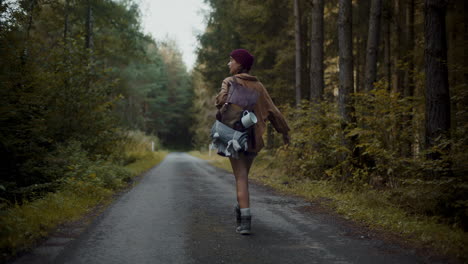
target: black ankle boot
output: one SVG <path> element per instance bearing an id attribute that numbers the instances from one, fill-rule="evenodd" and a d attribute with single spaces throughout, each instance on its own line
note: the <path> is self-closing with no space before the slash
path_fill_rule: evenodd
<path id="1" fill-rule="evenodd" d="M 240 218 L 241 222 L 239 226 L 236 228 L 236 232 L 241 234 L 244 235 L 249 235 L 251 232 L 251 216 L 241 216 Z"/>

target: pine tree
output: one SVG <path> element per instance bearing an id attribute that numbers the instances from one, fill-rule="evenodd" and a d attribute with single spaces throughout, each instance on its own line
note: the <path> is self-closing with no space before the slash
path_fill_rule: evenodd
<path id="1" fill-rule="evenodd" d="M 324 0 L 314 0 L 312 3 L 312 10 L 311 14 L 312 18 L 311 33 L 311 45 L 310 68 L 310 101 L 317 101 L 321 100 L 323 96 L 324 86 L 324 49 L 323 45 L 324 39 L 324 27 L 323 23 L 324 19 Z"/>
<path id="2" fill-rule="evenodd" d="M 365 91 L 370 91 L 372 90 L 377 79 L 377 56 L 379 47 L 380 31 L 381 12 L 382 6 L 382 0 L 372 0 L 371 5 L 369 25 L 369 29 L 367 45 L 366 65 L 365 78 Z"/>
<path id="3" fill-rule="evenodd" d="M 448 79 L 447 58 L 446 29 L 446 24 L 445 19 L 447 2 L 443 0 L 425 0 L 425 24 L 424 28 L 425 38 L 425 65 L 426 109 L 426 147 L 429 149 L 435 145 L 440 137 L 445 138 L 450 137 L 449 133 L 451 120 L 450 111 L 450 100 Z M 433 159 L 439 159 L 441 154 L 430 152 L 429 157 Z"/>

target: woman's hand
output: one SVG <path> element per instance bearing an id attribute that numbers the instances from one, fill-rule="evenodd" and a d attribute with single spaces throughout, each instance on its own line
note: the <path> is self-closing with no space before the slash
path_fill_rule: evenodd
<path id="1" fill-rule="evenodd" d="M 283 134 L 283 141 L 285 145 L 289 145 L 290 143 L 290 138 L 289 134 Z"/>

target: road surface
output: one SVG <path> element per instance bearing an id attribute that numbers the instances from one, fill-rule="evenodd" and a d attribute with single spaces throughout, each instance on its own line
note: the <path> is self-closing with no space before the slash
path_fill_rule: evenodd
<path id="1" fill-rule="evenodd" d="M 235 218 L 233 208 L 236 202 L 233 175 L 225 171 L 212 166 L 207 162 L 183 153 L 170 153 L 163 162 L 149 171 L 134 188 L 123 194 L 88 226 L 77 238 L 71 239 L 50 238 L 50 241 L 33 252 L 19 259 L 14 263 L 67 263 L 71 264 L 128 263 L 142 264 L 147 263 L 244 263 L 279 263 L 283 264 L 290 263 L 400 263 L 423 263 L 428 262 L 410 250 L 357 233 L 329 214 L 311 210 L 313 204 L 298 198 L 279 195 L 265 187 L 253 184 L 250 185 L 252 219 L 252 236 L 243 236 L 235 233 Z"/>

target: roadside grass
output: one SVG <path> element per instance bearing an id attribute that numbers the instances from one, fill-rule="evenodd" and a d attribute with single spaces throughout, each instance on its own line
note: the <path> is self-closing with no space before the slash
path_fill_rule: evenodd
<path id="1" fill-rule="evenodd" d="M 196 150 L 192 151 L 191 150 L 188 154 L 208 161 L 214 166 L 223 169 L 232 173 L 232 169 L 228 158 L 217 155 L 215 151 L 211 151 L 211 155 L 210 156 L 208 152 L 202 152 Z"/>
<path id="2" fill-rule="evenodd" d="M 15 204 L 6 209 L 0 211 L 0 260 L 7 259 L 35 245 L 39 239 L 46 236 L 58 226 L 65 223 L 77 220 L 98 205 L 107 206 L 113 199 L 113 195 L 127 186 L 132 178 L 146 171 L 163 160 L 168 152 L 162 151 L 157 152 L 143 151 L 139 153 L 134 153 L 136 156 L 135 161 L 119 169 L 126 171 L 127 177 L 118 180 L 118 184 L 111 187 L 106 186 L 103 181 L 98 179 L 100 176 L 92 173 L 83 177 L 71 177 L 66 179 L 59 190 L 53 193 L 46 194 L 43 198 L 21 204 L 22 205 Z"/>
<path id="3" fill-rule="evenodd" d="M 168 153 L 167 151 L 159 151 L 157 152 L 147 152 L 145 153 L 138 159 L 134 162 L 127 165 L 125 167 L 131 174 L 133 177 L 139 175 L 144 172 L 158 164 L 163 160 Z"/>
<path id="4" fill-rule="evenodd" d="M 345 218 L 359 223 L 372 229 L 387 232 L 402 238 L 407 243 L 418 248 L 429 248 L 434 249 L 441 254 L 455 257 L 462 261 L 468 261 L 468 235 L 462 229 L 439 223 L 436 218 L 420 215 L 411 215 L 389 201 L 390 192 L 384 190 L 366 189 L 354 190 L 345 188 L 337 183 L 329 181 L 315 181 L 307 179 L 296 179 L 292 172 L 286 173 L 281 167 L 281 163 L 275 162 L 275 156 L 262 151 L 255 160 L 249 178 L 271 187 L 285 194 L 298 195 L 310 201 L 315 201 L 334 210 Z M 209 161 L 215 166 L 232 172 L 228 159 L 214 154 L 210 156 L 206 153 L 202 153 L 193 150 L 190 154 Z"/>

